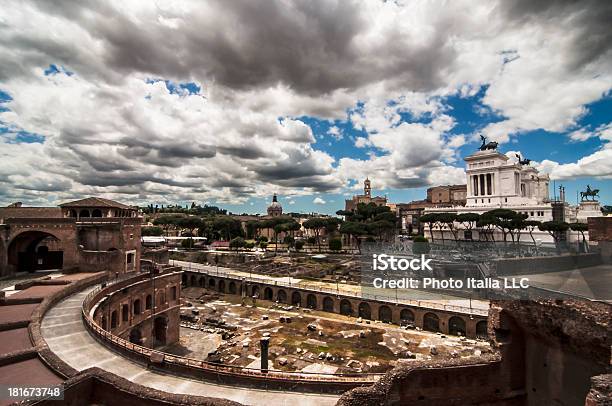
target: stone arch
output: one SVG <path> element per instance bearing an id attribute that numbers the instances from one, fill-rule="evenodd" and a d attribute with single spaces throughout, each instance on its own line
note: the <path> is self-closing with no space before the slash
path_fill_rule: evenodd
<path id="1" fill-rule="evenodd" d="M 259 285 L 253 285 L 251 291 L 251 296 L 254 297 L 258 298 L 260 295 L 260 289 Z"/>
<path id="2" fill-rule="evenodd" d="M 449 319 L 448 323 L 449 329 L 449 334 L 465 336 L 466 334 L 466 324 L 464 320 L 460 317 L 456 316 L 454 316 Z"/>
<path id="3" fill-rule="evenodd" d="M 12 271 L 22 271 L 33 272 L 37 270 L 54 269 L 61 269 L 63 266 L 64 248 L 61 240 L 53 234 L 45 231 L 24 231 L 14 236 L 11 240 L 7 247 L 7 263 Z M 47 247 L 42 250 L 41 247 Z"/>
<path id="4" fill-rule="evenodd" d="M 117 310 L 113 310 L 111 314 L 111 321 L 110 325 L 111 329 L 116 328 L 118 324 L 118 319 Z"/>
<path id="5" fill-rule="evenodd" d="M 141 332 L 139 328 L 133 328 L 130 332 L 129 337 L 129 341 L 134 344 L 140 345 L 142 342 L 142 336 Z"/>
<path id="6" fill-rule="evenodd" d="M 353 314 L 353 311 L 351 302 L 347 299 L 342 299 L 340 302 L 340 314 L 349 316 Z"/>
<path id="7" fill-rule="evenodd" d="M 210 288 L 214 288 L 215 286 L 215 279 L 213 278 L 209 278 L 208 283 L 208 287 Z"/>
<path id="8" fill-rule="evenodd" d="M 136 299 L 133 303 L 133 313 L 134 315 L 138 315 L 141 314 L 142 310 L 141 305 L 141 301 L 140 299 Z"/>
<path id="9" fill-rule="evenodd" d="M 311 309 L 317 309 L 317 299 L 316 295 L 312 294 L 308 294 L 307 297 L 307 307 Z"/>
<path id="10" fill-rule="evenodd" d="M 295 306 L 301 306 L 302 302 L 301 295 L 298 291 L 294 291 L 291 296 L 291 304 Z"/>
<path id="11" fill-rule="evenodd" d="M 98 217 L 96 218 L 102 217 L 102 211 L 99 209 L 94 209 L 91 214 L 91 217 Z"/>
<path id="12" fill-rule="evenodd" d="M 190 286 L 196 286 L 197 282 L 196 280 L 196 276 L 195 275 L 191 275 L 190 281 L 191 280 Z"/>
<path id="13" fill-rule="evenodd" d="M 435 313 L 427 312 L 423 317 L 423 329 L 427 331 L 438 332 L 440 331 L 439 324 L 439 318 Z"/>
<path id="14" fill-rule="evenodd" d="M 487 321 L 483 320 L 476 322 L 476 337 L 479 338 L 484 339 L 488 338 L 488 334 Z"/>
<path id="15" fill-rule="evenodd" d="M 370 305 L 366 302 L 360 302 L 359 306 L 358 307 L 358 316 L 364 319 L 371 319 L 371 310 Z"/>
<path id="16" fill-rule="evenodd" d="M 280 303 L 286 303 L 287 301 L 287 294 L 285 290 L 281 289 L 279 289 L 277 293 L 277 301 Z"/>
<path id="17" fill-rule="evenodd" d="M 415 316 L 413 312 L 409 309 L 403 308 L 400 312 L 400 324 L 413 324 L 415 320 Z"/>
<path id="18" fill-rule="evenodd" d="M 152 296 L 153 295 L 149 294 L 146 296 L 145 303 L 145 308 L 146 310 L 150 310 L 152 307 Z"/>
<path id="19" fill-rule="evenodd" d="M 91 217 L 90 215 L 90 211 L 87 209 L 81 209 L 79 213 L 79 218 L 87 218 Z"/>
<path id="20" fill-rule="evenodd" d="M 231 294 L 235 294 L 237 293 L 237 289 L 236 284 L 234 281 L 230 281 L 229 285 L 228 286 L 230 295 Z"/>
<path id="21" fill-rule="evenodd" d="M 222 293 L 225 293 L 225 281 L 223 280 L 219 280 L 218 285 L 218 291 Z"/>
<path id="22" fill-rule="evenodd" d="M 155 318 L 154 321 L 154 331 L 153 333 L 155 341 L 153 344 L 157 346 L 166 344 L 166 337 L 168 321 L 166 316 L 162 315 Z"/>
<path id="23" fill-rule="evenodd" d="M 205 288 L 206 286 L 206 281 L 205 277 L 201 276 L 199 279 L 199 287 Z"/>
<path id="24" fill-rule="evenodd" d="M 334 302 L 332 298 L 328 296 L 325 296 L 323 300 L 323 310 L 327 312 L 334 312 Z"/>
<path id="25" fill-rule="evenodd" d="M 77 217 L 77 213 L 75 209 L 70 209 L 68 212 L 68 217 L 75 218 Z"/>
<path id="26" fill-rule="evenodd" d="M 379 306 L 378 317 L 379 320 L 387 323 L 391 323 L 392 319 L 392 313 L 391 309 L 387 306 L 385 305 Z"/>
<path id="27" fill-rule="evenodd" d="M 273 292 L 272 288 L 268 287 L 267 286 L 264 290 L 264 300 L 268 300 L 271 301 L 273 300 Z"/>

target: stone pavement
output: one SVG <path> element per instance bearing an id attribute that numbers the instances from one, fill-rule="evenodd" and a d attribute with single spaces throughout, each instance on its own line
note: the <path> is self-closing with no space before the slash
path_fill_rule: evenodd
<path id="1" fill-rule="evenodd" d="M 82 301 L 91 288 L 68 297 L 49 310 L 43 319 L 41 329 L 43 337 L 52 351 L 68 364 L 79 371 L 95 366 L 144 386 L 172 393 L 196 395 L 229 399 L 247 405 L 287 406 L 334 405 L 340 396 L 292 392 L 270 391 L 215 384 L 151 371 L 139 364 L 133 362 L 116 354 L 99 343 L 88 333 L 81 319 L 81 307 Z"/>

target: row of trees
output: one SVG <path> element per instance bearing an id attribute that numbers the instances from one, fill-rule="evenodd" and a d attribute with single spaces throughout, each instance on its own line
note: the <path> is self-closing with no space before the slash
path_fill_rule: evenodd
<path id="1" fill-rule="evenodd" d="M 177 204 L 172 205 L 155 205 L 151 204 L 140 208 L 145 214 L 164 213 L 178 213 L 196 215 L 202 216 L 203 215 L 226 215 L 228 210 L 219 208 L 220 207 L 206 205 L 202 206 L 192 201 L 191 205 L 185 205 L 185 207 Z"/>
<path id="2" fill-rule="evenodd" d="M 170 229 L 174 229 L 187 230 L 187 236 L 198 236 L 205 237 L 212 241 L 221 239 L 230 240 L 234 237 L 244 235 L 240 221 L 229 216 L 224 215 L 203 217 L 193 216 L 187 216 L 179 214 L 171 214 L 162 216 L 154 220 L 153 224 L 161 229 L 163 233 L 167 235 Z M 152 232 L 156 235 L 160 235 L 158 229 L 153 228 Z"/>
<path id="3" fill-rule="evenodd" d="M 354 241 L 359 252 L 361 253 L 361 242 L 363 238 L 372 239 L 385 240 L 395 234 L 397 219 L 395 214 L 391 212 L 390 208 L 386 206 L 378 206 L 373 203 L 365 204 L 360 202 L 353 211 L 340 210 L 336 214 L 344 216 L 346 220 L 340 225 L 339 232 L 348 236 L 350 240 Z"/>
<path id="4" fill-rule="evenodd" d="M 473 213 L 429 213 L 420 217 L 419 221 L 428 227 L 432 242 L 434 241 L 433 230 L 438 229 L 443 243 L 445 230 L 450 231 L 455 241 L 458 241 L 458 231 L 457 224 L 461 224 L 464 230 L 471 231 L 477 227 L 486 240 L 495 241 L 493 231 L 498 230 L 502 234 L 504 243 L 508 242 L 509 236 L 513 244 L 519 242 L 523 232 L 528 232 L 535 246 L 536 242 L 533 233 L 537 229 L 548 232 L 553 238 L 557 246 L 563 234 L 570 229 L 581 233 L 584 245 L 586 248 L 586 240 L 584 232 L 589 228 L 585 223 L 568 223 L 560 221 L 552 221 L 542 222 L 534 220 L 527 220 L 528 216 L 509 209 L 498 208 L 481 214 Z"/>

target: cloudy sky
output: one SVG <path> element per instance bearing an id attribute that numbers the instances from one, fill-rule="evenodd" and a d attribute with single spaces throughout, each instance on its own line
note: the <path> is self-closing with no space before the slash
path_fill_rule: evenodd
<path id="1" fill-rule="evenodd" d="M 362 180 L 368 175 L 377 194 L 386 194 L 396 202 L 422 198 L 428 185 L 464 183 L 463 158 L 479 147 L 479 134 L 500 142 L 500 150 L 511 155 L 518 151 L 566 187 L 570 198 L 588 183 L 600 189 L 603 201 L 612 204 L 612 1 L 463 1 L 237 1 L 40 1 L 4 1 L 0 10 L 0 203 L 53 204 L 86 195 L 98 195 L 131 203 L 195 202 L 218 204 L 237 212 L 262 212 L 274 191 L 287 211 L 335 212 L 343 206 L 343 199 L 360 189 Z"/>

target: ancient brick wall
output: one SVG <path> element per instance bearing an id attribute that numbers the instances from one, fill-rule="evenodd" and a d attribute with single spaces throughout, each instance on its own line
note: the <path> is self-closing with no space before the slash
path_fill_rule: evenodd
<path id="1" fill-rule="evenodd" d="M 612 241 L 612 216 L 605 217 L 590 217 L 586 220 L 588 221 L 589 239 L 591 241 Z"/>
<path id="2" fill-rule="evenodd" d="M 163 335 L 165 344 L 170 344 L 178 341 L 180 324 L 180 273 L 170 273 L 165 275 L 157 276 L 153 281 L 144 275 L 138 280 L 132 280 L 111 286 L 99 294 L 100 302 L 94 313 L 94 319 L 98 325 L 120 337 L 148 347 L 152 347 L 155 334 L 155 319 L 163 317 L 165 322 Z M 110 294 L 108 297 L 102 298 L 102 294 Z"/>

